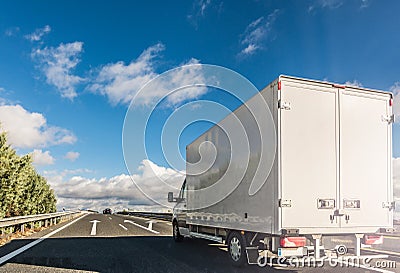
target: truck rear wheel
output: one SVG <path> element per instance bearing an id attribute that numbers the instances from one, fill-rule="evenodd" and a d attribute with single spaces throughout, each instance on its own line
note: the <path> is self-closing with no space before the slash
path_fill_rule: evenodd
<path id="1" fill-rule="evenodd" d="M 181 242 L 183 240 L 183 236 L 180 234 L 179 229 L 178 223 L 175 221 L 173 221 L 173 238 L 175 242 Z"/>
<path id="2" fill-rule="evenodd" d="M 236 266 L 240 266 L 244 265 L 247 261 L 246 254 L 246 240 L 244 236 L 238 232 L 235 231 L 230 234 L 228 241 L 228 252 L 230 256 L 232 263 Z"/>

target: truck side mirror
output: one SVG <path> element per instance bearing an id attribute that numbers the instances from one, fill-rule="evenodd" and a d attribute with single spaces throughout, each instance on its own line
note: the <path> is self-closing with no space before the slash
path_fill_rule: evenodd
<path id="1" fill-rule="evenodd" d="M 173 192 L 168 192 L 168 202 L 174 202 Z"/>

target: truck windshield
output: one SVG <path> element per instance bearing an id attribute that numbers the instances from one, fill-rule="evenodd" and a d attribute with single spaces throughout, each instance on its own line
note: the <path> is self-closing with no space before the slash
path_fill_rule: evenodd
<path id="1" fill-rule="evenodd" d="M 184 199 L 185 197 L 186 183 L 186 179 L 185 179 L 182 186 L 180 191 L 179 196 L 180 199 Z"/>

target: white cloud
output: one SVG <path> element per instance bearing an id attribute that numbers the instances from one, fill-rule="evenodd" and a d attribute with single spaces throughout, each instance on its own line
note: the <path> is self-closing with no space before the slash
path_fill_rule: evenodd
<path id="1" fill-rule="evenodd" d="M 30 112 L 19 105 L 0 105 L 0 122 L 3 130 L 8 131 L 8 141 L 14 146 L 20 148 L 35 148 L 61 144 L 71 144 L 75 142 L 76 138 L 74 134 L 68 130 L 58 127 L 48 125 L 45 117 L 40 113 Z"/>
<path id="2" fill-rule="evenodd" d="M 162 98 L 167 96 L 167 101 L 170 106 L 175 106 L 185 101 L 199 97 L 207 92 L 207 88 L 203 86 L 206 82 L 211 83 L 213 79 L 210 78 L 206 79 L 198 60 L 192 59 L 187 63 L 182 65 L 170 72 L 161 76 L 156 81 L 151 83 L 150 87 L 153 92 L 140 92 L 135 99 L 144 105 L 148 105 L 151 101 Z M 173 94 L 169 92 L 174 91 Z"/>
<path id="3" fill-rule="evenodd" d="M 51 27 L 48 25 L 47 25 L 42 28 L 39 28 L 37 29 L 32 33 L 24 36 L 26 39 L 31 41 L 32 42 L 36 42 L 40 41 L 43 37 L 43 36 L 47 34 L 51 31 Z"/>
<path id="4" fill-rule="evenodd" d="M 60 172 L 61 171 L 55 170 L 45 170 L 42 172 L 44 176 L 49 177 L 59 177 L 64 178 L 68 176 L 75 175 L 81 175 L 83 174 L 94 173 L 94 171 L 86 168 L 80 168 L 76 169 L 65 169 Z"/>
<path id="5" fill-rule="evenodd" d="M 164 44 L 159 43 L 146 49 L 142 53 L 136 60 L 132 60 L 127 66 L 122 61 L 115 63 L 108 64 L 102 67 L 94 80 L 94 83 L 87 88 L 91 91 L 107 96 L 108 100 L 114 105 L 119 103 L 128 105 L 136 93 L 144 84 L 158 75 L 155 71 L 155 59 L 161 51 L 165 49 Z"/>
<path id="6" fill-rule="evenodd" d="M 121 104 L 129 104 L 143 86 L 151 80 L 160 75 L 156 71 L 156 59 L 165 48 L 164 45 L 159 43 L 146 49 L 137 59 L 132 61 L 126 65 L 122 62 L 108 64 L 102 67 L 97 74 L 92 84 L 87 88 L 92 92 L 107 96 L 108 100 L 112 105 Z M 157 81 L 158 85 L 153 87 L 151 92 L 140 92 L 136 98 L 144 105 L 149 103 L 156 99 L 161 98 L 177 88 L 195 83 L 204 83 L 204 79 L 201 70 L 201 66 L 193 66 L 188 69 L 178 68 L 169 73 L 168 76 Z M 206 88 L 200 87 L 198 88 L 186 88 L 173 93 L 168 97 L 168 101 L 172 104 L 179 103 L 187 99 L 194 98 L 206 92 Z M 191 59 L 186 63 L 181 65 L 199 64 L 199 60 Z"/>
<path id="7" fill-rule="evenodd" d="M 210 4 L 211 2 L 211 0 L 201 0 L 203 1 L 199 1 L 199 5 L 200 7 L 199 11 L 202 16 L 204 16 L 205 12 L 205 11 Z"/>
<path id="8" fill-rule="evenodd" d="M 74 161 L 78 158 L 79 158 L 80 154 L 79 152 L 69 151 L 71 152 L 67 152 L 65 156 L 64 157 L 64 158 L 69 160 L 73 162 Z"/>
<path id="9" fill-rule="evenodd" d="M 263 43 L 264 45 L 270 35 L 272 29 L 272 25 L 278 17 L 279 12 L 278 8 L 266 17 L 261 17 L 252 22 L 248 25 L 243 34 L 242 32 L 240 43 L 243 48 L 239 55 L 244 56 L 254 54 L 256 51 L 264 48 Z"/>
<path id="10" fill-rule="evenodd" d="M 0 106 L 5 105 L 7 104 L 7 100 L 1 97 L 0 98 Z"/>
<path id="11" fill-rule="evenodd" d="M 198 25 L 198 21 L 205 16 L 206 12 L 212 5 L 211 6 L 212 2 L 211 0 L 197 0 L 193 2 L 192 9 L 191 13 L 187 15 L 187 18 L 192 25 L 197 29 Z M 219 6 L 219 8 L 221 8 L 222 2 L 221 3 Z"/>
<path id="12" fill-rule="evenodd" d="M 40 70 L 44 73 L 47 83 L 56 87 L 61 94 L 61 96 L 73 100 L 77 95 L 76 90 L 76 86 L 84 81 L 84 79 L 72 73 L 80 61 L 80 55 L 83 50 L 83 42 L 74 42 L 65 44 L 61 43 L 58 47 L 46 47 L 42 49 L 37 49 L 32 52 L 32 58 L 38 62 Z"/>
<path id="13" fill-rule="evenodd" d="M 44 151 L 44 152 L 40 149 L 34 149 L 32 153 L 33 164 L 37 166 L 50 165 L 54 164 L 55 161 L 54 157 L 51 156 L 49 151 Z"/>
<path id="14" fill-rule="evenodd" d="M 61 174 L 44 173 L 47 179 L 55 191 L 59 201 L 59 206 L 69 208 L 83 208 L 98 209 L 106 207 L 124 206 L 126 207 L 156 205 L 153 201 L 147 198 L 137 187 L 135 183 L 146 190 L 153 200 L 160 202 L 161 201 L 165 202 L 169 191 L 178 192 L 184 178 L 182 174 L 171 169 L 159 166 L 148 160 L 143 160 L 138 170 L 138 173 L 131 176 L 126 174 L 122 174 L 109 178 L 93 179 L 95 178 L 87 178 L 80 176 L 74 176 L 65 181 L 65 177 Z M 168 181 L 168 185 L 160 182 L 160 176 L 164 181 Z"/>
<path id="15" fill-rule="evenodd" d="M 5 35 L 9 37 L 16 36 L 17 34 L 20 30 L 20 28 L 18 27 L 11 27 L 7 29 L 4 33 Z"/>
<path id="16" fill-rule="evenodd" d="M 14 101 L 6 98 L 11 92 L 2 87 L 0 87 L 0 106 L 13 104 L 17 104 L 17 101 Z M 0 128 L 1 126 L 1 119 L 0 121 Z"/>
<path id="17" fill-rule="evenodd" d="M 320 6 L 323 8 L 335 9 L 338 8 L 343 5 L 343 4 L 342 0 L 318 0 Z"/>
<path id="18" fill-rule="evenodd" d="M 308 7 L 308 12 L 312 12 L 313 11 L 317 8 L 328 9 L 336 9 L 342 6 L 343 5 L 343 1 L 341 0 L 315 0 L 313 4 Z M 362 2 L 364 2 L 363 0 Z"/>
<path id="19" fill-rule="evenodd" d="M 400 82 L 396 82 L 390 89 L 391 92 L 393 92 L 393 100 L 394 98 L 393 107 L 393 112 L 395 116 L 395 121 L 398 122 L 399 122 L 400 118 Z"/>
<path id="20" fill-rule="evenodd" d="M 363 87 L 362 83 L 356 80 L 352 80 L 354 81 L 347 81 L 346 80 L 345 85 L 348 86 Z"/>
<path id="21" fill-rule="evenodd" d="M 370 0 L 361 0 L 361 4 L 360 7 L 361 9 L 369 7 L 370 3 Z"/>
<path id="22" fill-rule="evenodd" d="M 249 44 L 247 47 L 242 50 L 242 53 L 246 55 L 249 55 L 254 53 L 258 48 L 259 47 L 253 44 Z"/>

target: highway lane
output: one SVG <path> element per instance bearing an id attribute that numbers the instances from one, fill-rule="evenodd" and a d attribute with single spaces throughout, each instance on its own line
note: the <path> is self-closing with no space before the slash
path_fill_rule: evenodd
<path id="1" fill-rule="evenodd" d="M 374 246 L 374 248 L 379 249 L 387 250 L 391 251 L 395 251 L 400 253 L 400 236 L 395 236 L 385 235 L 384 238 L 384 244 L 382 245 L 378 245 Z"/>
<path id="2" fill-rule="evenodd" d="M 152 224 L 152 230 L 158 233 L 148 230 L 149 220 L 138 217 L 114 215 L 89 214 L 38 244 L 16 256 L 0 267 L 0 272 L 190 272 L 311 272 L 376 272 L 363 269 L 354 269 L 324 266 L 323 268 L 283 269 L 263 268 L 256 266 L 249 266 L 241 268 L 232 267 L 227 254 L 225 246 L 208 242 L 204 240 L 186 239 L 181 244 L 174 243 L 171 237 L 171 224 L 166 221 L 157 221 Z M 0 258 L 24 245 L 53 231 L 68 223 L 63 223 L 48 230 L 37 233 L 28 238 L 15 240 L 0 248 Z M 97 220 L 95 235 L 91 235 L 94 220 Z"/>
<path id="3" fill-rule="evenodd" d="M 128 222 L 124 222 L 125 220 L 134 222 L 143 227 L 148 227 L 148 223 L 149 219 L 146 219 L 128 216 L 95 214 L 89 214 L 82 220 L 58 233 L 55 237 L 85 237 L 89 236 L 100 237 L 107 237 L 128 236 L 132 235 L 139 236 L 152 236 L 154 233 L 134 225 Z M 159 223 L 153 224 L 153 229 L 161 233 L 159 235 L 170 235 L 170 231 L 171 229 L 167 222 Z M 98 220 L 96 231 L 96 235 L 91 235 L 90 236 L 94 220 Z"/>
<path id="4" fill-rule="evenodd" d="M 391 235 L 385 235 L 384 238 L 384 244 L 374 245 L 369 248 L 364 248 L 364 252 L 366 253 L 377 254 L 384 254 L 389 255 L 389 260 L 395 261 L 396 262 L 396 266 L 399 270 L 400 268 L 400 238 L 399 234 L 395 234 Z"/>

